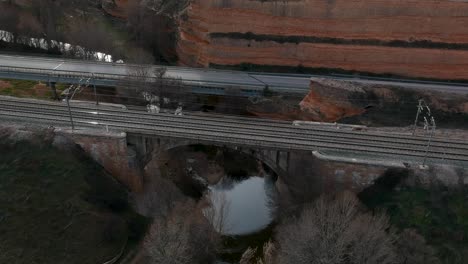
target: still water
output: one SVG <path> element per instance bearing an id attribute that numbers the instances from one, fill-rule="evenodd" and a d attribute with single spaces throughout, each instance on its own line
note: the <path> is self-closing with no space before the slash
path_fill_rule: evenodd
<path id="1" fill-rule="evenodd" d="M 218 184 L 209 187 L 209 197 L 213 206 L 212 209 L 205 212 L 215 228 L 219 232 L 224 236 L 224 251 L 220 257 L 221 263 L 236 263 L 244 251 L 249 247 L 253 248 L 257 247 L 261 248 L 271 237 L 272 226 L 275 216 L 277 193 L 274 180 L 269 176 L 262 177 L 254 176 L 241 179 L 233 179 L 225 176 Z"/>

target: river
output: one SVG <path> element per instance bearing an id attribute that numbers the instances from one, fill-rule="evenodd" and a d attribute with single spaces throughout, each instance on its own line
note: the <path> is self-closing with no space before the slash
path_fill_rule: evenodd
<path id="1" fill-rule="evenodd" d="M 277 193 L 274 180 L 272 176 L 266 175 L 265 177 L 253 176 L 237 179 L 226 176 L 218 183 L 209 187 L 209 197 L 213 205 L 211 210 L 205 212 L 211 222 L 216 230 L 223 235 L 223 249 L 219 257 L 219 263 L 238 263 L 242 253 L 249 247 L 262 249 L 264 243 L 270 239 L 275 218 L 276 208 L 276 199 Z"/>

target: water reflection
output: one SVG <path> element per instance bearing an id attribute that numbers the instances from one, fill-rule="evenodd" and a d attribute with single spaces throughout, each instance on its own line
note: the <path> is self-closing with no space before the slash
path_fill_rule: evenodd
<path id="1" fill-rule="evenodd" d="M 219 233 L 226 235 L 246 235 L 266 228 L 273 220 L 274 216 L 276 191 L 273 180 L 269 177 L 260 177 L 255 176 L 240 180 L 235 180 L 226 176 L 217 184 L 209 187 L 210 191 L 209 196 L 213 207 L 206 210 L 205 214 Z"/>

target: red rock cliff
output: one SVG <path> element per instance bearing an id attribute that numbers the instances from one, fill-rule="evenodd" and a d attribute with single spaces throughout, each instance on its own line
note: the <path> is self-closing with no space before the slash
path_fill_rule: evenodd
<path id="1" fill-rule="evenodd" d="M 309 0 L 271 1 L 238 0 L 193 0 L 187 11 L 186 15 L 181 18 L 179 40 L 177 48 L 180 64 L 192 66 L 227 65 L 238 65 L 245 63 L 260 65 L 342 69 L 352 71 L 379 73 L 390 73 L 406 76 L 451 79 L 468 79 L 468 3 L 464 1 L 440 0 Z"/>

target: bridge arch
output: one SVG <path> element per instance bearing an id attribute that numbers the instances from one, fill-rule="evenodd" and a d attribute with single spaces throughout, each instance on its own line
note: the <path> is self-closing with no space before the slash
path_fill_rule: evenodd
<path id="1" fill-rule="evenodd" d="M 197 145 L 210 146 L 238 151 L 242 153 L 250 156 L 261 162 L 263 164 L 279 177 L 287 177 L 289 168 L 289 159 L 290 153 L 282 151 L 252 148 L 243 146 L 239 146 L 228 144 L 223 144 L 212 142 L 208 142 L 168 138 L 150 137 L 146 137 L 139 135 L 127 135 L 129 144 L 134 146 L 136 148 L 136 152 L 147 162 L 151 155 L 167 152 L 179 148 Z"/>
<path id="2" fill-rule="evenodd" d="M 278 163 L 272 156 L 277 156 L 278 151 L 268 151 L 256 149 L 237 146 L 231 145 L 227 145 L 204 142 L 194 142 L 187 140 L 174 140 L 168 139 L 166 140 L 159 140 L 158 148 L 157 152 L 169 152 L 174 150 L 178 148 L 194 146 L 196 145 L 211 146 L 219 148 L 223 148 L 239 152 L 247 155 L 252 157 L 259 161 L 270 170 L 278 177 L 285 177 L 287 173 L 285 169 L 281 167 Z M 266 152 L 271 152 L 272 154 L 266 156 Z"/>

